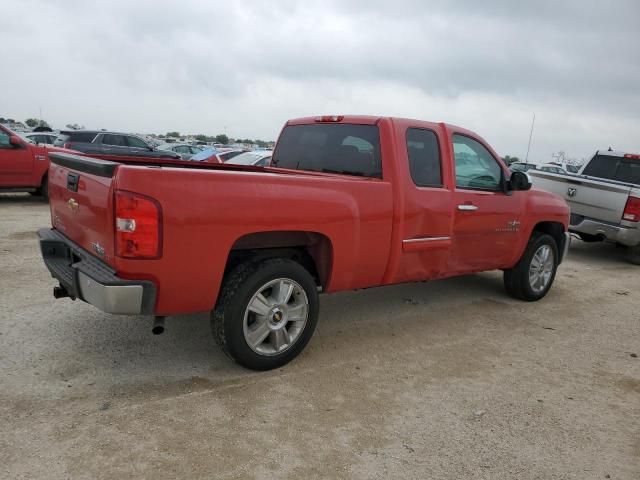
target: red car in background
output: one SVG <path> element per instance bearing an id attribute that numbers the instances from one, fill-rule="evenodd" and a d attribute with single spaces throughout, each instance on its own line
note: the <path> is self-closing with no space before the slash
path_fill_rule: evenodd
<path id="1" fill-rule="evenodd" d="M 76 153 L 70 150 L 43 144 L 35 144 L 19 136 L 7 127 L 0 125 L 0 191 L 28 192 L 35 195 L 41 195 L 47 199 L 48 193 L 48 173 L 50 161 L 48 156 L 48 152 L 59 152 Z"/>

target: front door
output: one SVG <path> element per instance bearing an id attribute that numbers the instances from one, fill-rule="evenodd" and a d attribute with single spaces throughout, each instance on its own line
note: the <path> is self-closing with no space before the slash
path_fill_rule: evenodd
<path id="1" fill-rule="evenodd" d="M 21 145 L 17 146 L 10 144 L 10 138 L 11 134 L 4 130 L 0 129 L 0 187 L 20 187 L 29 186 L 33 168 L 33 159 L 31 151 L 25 142 Z"/>
<path id="2" fill-rule="evenodd" d="M 513 255 L 513 250 L 520 227 L 521 216 L 524 206 L 525 196 L 516 194 L 507 195 L 503 190 L 505 172 L 495 157 L 481 143 L 470 137 L 460 134 L 453 134 L 452 139 L 455 167 L 454 217 L 452 237 L 452 248 L 449 263 L 451 270 L 459 273 L 508 267 Z"/>

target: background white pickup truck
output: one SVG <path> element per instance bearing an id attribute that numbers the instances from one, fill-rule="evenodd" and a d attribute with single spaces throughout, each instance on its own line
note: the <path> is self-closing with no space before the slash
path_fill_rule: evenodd
<path id="1" fill-rule="evenodd" d="M 535 187 L 555 193 L 563 197 L 571 208 L 570 231 L 577 234 L 585 241 L 609 241 L 628 247 L 628 260 L 635 264 L 640 264 L 640 155 L 611 151 L 598 151 L 577 175 L 552 173 L 535 170 L 527 172 Z"/>

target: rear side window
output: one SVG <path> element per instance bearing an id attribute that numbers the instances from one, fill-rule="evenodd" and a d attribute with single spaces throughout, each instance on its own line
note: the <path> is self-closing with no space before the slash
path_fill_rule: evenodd
<path id="1" fill-rule="evenodd" d="M 416 128 L 409 128 L 406 135 L 406 139 L 410 173 L 415 185 L 424 187 L 433 186 L 439 187 L 442 186 L 440 152 L 437 137 L 433 131 Z"/>
<path id="2" fill-rule="evenodd" d="M 314 124 L 310 125 L 294 125 L 285 127 L 281 135 L 270 164 L 276 167 L 352 175 L 378 178 L 382 178 L 379 135 L 378 127 L 374 125 L 332 124 Z"/>
<path id="3" fill-rule="evenodd" d="M 69 135 L 70 141 L 74 142 L 83 143 L 91 143 L 97 134 L 93 132 L 74 132 Z"/>
<path id="4" fill-rule="evenodd" d="M 595 155 L 585 168 L 583 172 L 583 175 L 607 179 L 615 179 L 616 171 L 620 162 L 621 158 L 612 156 L 600 155 Z"/>
<path id="5" fill-rule="evenodd" d="M 117 146 L 127 146 L 126 138 L 122 135 L 104 134 L 102 138 L 102 144 Z"/>

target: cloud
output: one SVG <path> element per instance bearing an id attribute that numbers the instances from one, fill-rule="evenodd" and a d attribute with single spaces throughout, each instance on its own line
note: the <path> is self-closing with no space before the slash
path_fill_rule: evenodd
<path id="1" fill-rule="evenodd" d="M 5 68 L 0 76 L 0 115 L 23 118 L 36 115 L 41 106 L 44 117 L 58 127 L 73 121 L 89 126 L 143 132 L 179 131 L 229 134 L 250 137 L 275 138 L 286 118 L 319 113 L 370 113 L 455 122 L 485 136 L 503 154 L 524 156 L 533 111 L 537 112 L 531 158 L 548 162 L 551 152 L 562 149 L 580 158 L 609 145 L 622 149 L 640 151 L 637 131 L 640 124 L 640 55 L 636 52 L 640 41 L 640 4 L 632 0 L 616 2 L 614 6 L 600 2 L 445 2 L 357 0 L 353 1 L 249 1 L 225 2 L 113 1 L 108 2 L 23 0 L 3 6 L 4 25 L 0 34 Z"/>

